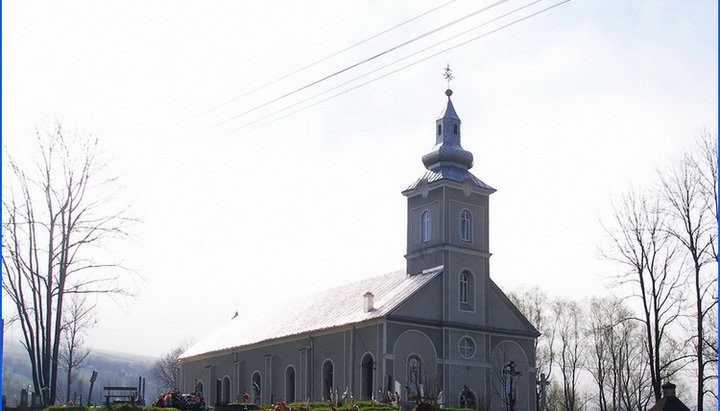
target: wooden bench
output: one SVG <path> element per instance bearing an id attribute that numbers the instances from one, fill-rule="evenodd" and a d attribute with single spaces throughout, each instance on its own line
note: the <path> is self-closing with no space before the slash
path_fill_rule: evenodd
<path id="1" fill-rule="evenodd" d="M 113 403 L 129 403 L 134 404 L 136 400 L 138 391 L 137 387 L 108 386 L 107 386 L 103 387 L 105 391 L 105 405 L 108 406 L 111 404 L 110 399 L 113 398 Z M 121 392 L 118 394 L 113 392 Z M 118 400 L 120 399 L 126 399 L 124 400 Z"/>

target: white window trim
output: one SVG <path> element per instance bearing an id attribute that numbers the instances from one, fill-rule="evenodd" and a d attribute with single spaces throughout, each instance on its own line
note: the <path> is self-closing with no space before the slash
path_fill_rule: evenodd
<path id="1" fill-rule="evenodd" d="M 463 358 L 470 359 L 474 357 L 477 350 L 477 344 L 473 338 L 468 335 L 463 335 L 458 341 L 458 351 Z M 463 341 L 469 341 L 472 345 L 472 351 L 470 355 L 466 355 L 463 351 L 462 344 Z"/>
<path id="2" fill-rule="evenodd" d="M 475 312 L 475 282 L 476 280 L 475 275 L 469 268 L 464 268 L 460 271 L 460 275 L 458 277 L 458 310 L 465 312 Z M 466 286 L 467 293 L 466 297 L 467 301 L 462 301 L 462 282 L 463 276 L 467 276 L 467 288 Z"/>
<path id="3" fill-rule="evenodd" d="M 430 210 L 425 209 L 421 214 L 421 243 L 425 243 L 429 242 L 432 234 L 432 215 Z"/>
<path id="4" fill-rule="evenodd" d="M 459 304 L 469 304 L 469 292 L 470 280 L 467 272 L 461 272 L 460 276 L 459 285 Z"/>
<path id="5" fill-rule="evenodd" d="M 472 219 L 473 217 L 471 212 L 467 209 L 463 209 L 460 213 L 460 240 L 463 242 L 472 243 Z M 464 230 L 465 224 L 467 220 L 466 230 Z M 467 219 L 463 218 L 467 215 Z"/>

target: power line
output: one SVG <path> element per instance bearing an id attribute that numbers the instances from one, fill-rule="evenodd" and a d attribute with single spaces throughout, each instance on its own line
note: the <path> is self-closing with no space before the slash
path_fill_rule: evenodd
<path id="1" fill-rule="evenodd" d="M 460 22 L 477 14 L 488 10 L 510 0 L 500 0 L 490 5 L 477 10 L 451 22 L 424 33 L 412 39 L 392 47 L 372 56 L 350 65 L 344 68 L 317 80 L 316 80 L 287 93 L 235 115 L 206 129 L 205 131 L 212 129 L 248 114 L 268 105 L 276 102 L 329 79 L 382 56 L 414 42 L 437 32 Z"/>
<path id="2" fill-rule="evenodd" d="M 231 132 L 239 130 L 282 112 L 339 88 L 388 67 L 442 44 L 464 35 L 515 13 L 545 0 L 535 0 L 502 15 L 482 23 L 469 29 L 426 47 L 392 62 L 372 70 L 366 73 L 344 82 L 304 99 L 282 108 L 271 113 L 244 124 L 230 131 Z"/>
<path id="3" fill-rule="evenodd" d="M 249 130 L 250 131 L 263 127 L 302 111 L 361 87 L 374 82 L 424 61 L 484 37 L 523 21 L 543 13 L 571 1 L 572 0 L 564 0 L 539 11 L 513 21 L 496 29 L 492 30 L 451 47 L 445 49 L 404 66 L 368 81 L 343 91 L 330 96 L 326 98 L 277 118 Z M 245 126 L 241 126 L 228 132 L 227 134 L 237 131 Z"/>
<path id="4" fill-rule="evenodd" d="M 458 0 L 451 0 L 438 6 L 400 23 L 383 31 L 369 37 L 344 48 L 321 59 L 300 68 L 292 72 L 275 79 L 256 88 L 246 92 L 239 96 L 233 98 L 211 108 L 197 115 L 197 116 L 201 116 L 240 99 L 246 96 L 256 92 L 298 73 L 316 65 L 340 54 L 355 47 L 365 43 L 391 31 L 402 26 L 418 19 L 450 4 Z"/>

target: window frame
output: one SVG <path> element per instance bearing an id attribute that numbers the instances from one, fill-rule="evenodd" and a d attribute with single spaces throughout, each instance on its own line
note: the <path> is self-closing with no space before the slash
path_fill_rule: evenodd
<path id="1" fill-rule="evenodd" d="M 472 214 L 468 209 L 463 209 L 460 213 L 460 240 L 463 242 L 472 243 Z"/>
<path id="2" fill-rule="evenodd" d="M 477 345 L 473 338 L 467 335 L 463 335 L 458 341 L 458 351 L 463 358 L 468 359 L 473 358 L 476 352 Z M 469 342 L 471 350 L 469 354 L 467 354 L 466 349 L 469 346 L 465 345 L 463 348 L 463 342 Z"/>
<path id="3" fill-rule="evenodd" d="M 474 274 L 467 268 L 461 270 L 458 279 L 458 307 L 460 311 L 474 312 Z"/>
<path id="4" fill-rule="evenodd" d="M 432 222 L 432 216 L 430 210 L 425 209 L 421 214 L 420 219 L 420 235 L 421 243 L 425 243 L 429 242 L 432 234 L 431 226 Z"/>

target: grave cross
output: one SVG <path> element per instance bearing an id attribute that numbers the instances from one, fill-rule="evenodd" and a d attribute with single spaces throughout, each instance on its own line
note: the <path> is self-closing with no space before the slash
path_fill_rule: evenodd
<path id="1" fill-rule="evenodd" d="M 539 400 L 539 406 L 538 411 L 542 411 L 546 409 L 546 387 L 550 384 L 546 377 L 545 373 L 541 373 L 540 379 L 535 383 L 540 387 Z"/>

